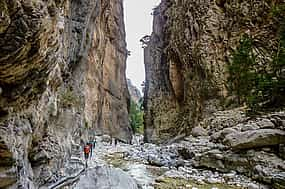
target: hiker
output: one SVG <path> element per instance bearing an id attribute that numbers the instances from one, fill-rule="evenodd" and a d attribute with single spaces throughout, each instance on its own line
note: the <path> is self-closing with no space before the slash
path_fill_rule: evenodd
<path id="1" fill-rule="evenodd" d="M 90 147 L 90 160 L 92 158 L 93 148 L 93 143 L 94 142 L 90 141 L 86 144 Z"/>
<path id="2" fill-rule="evenodd" d="M 89 157 L 90 150 L 90 146 L 88 144 L 84 146 L 84 155 L 86 163 L 86 169 L 88 167 L 87 162 L 87 161 Z"/>
<path id="3" fill-rule="evenodd" d="M 117 145 L 118 141 L 117 137 L 116 139 L 115 137 L 115 147 Z"/>
<path id="4" fill-rule="evenodd" d="M 113 139 L 112 134 L 110 137 L 111 137 L 110 144 L 112 147 Z"/>
<path id="5" fill-rule="evenodd" d="M 95 137 L 92 143 L 93 143 L 93 149 L 95 149 L 96 143 L 96 139 Z"/>

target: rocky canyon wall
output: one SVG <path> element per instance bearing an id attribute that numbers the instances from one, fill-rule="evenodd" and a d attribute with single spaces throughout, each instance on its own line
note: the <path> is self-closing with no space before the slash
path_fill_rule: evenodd
<path id="1" fill-rule="evenodd" d="M 145 140 L 149 142 L 161 142 L 176 136 L 181 136 L 190 134 L 192 128 L 198 125 L 201 120 L 208 117 L 218 110 L 223 110 L 226 101 L 228 101 L 232 98 L 229 94 L 228 85 L 228 73 L 227 66 L 230 62 L 234 52 L 237 48 L 243 36 L 249 36 L 253 39 L 255 59 L 258 65 L 263 65 L 271 59 L 273 53 L 277 52 L 278 46 L 278 33 L 284 17 L 284 1 L 280 0 L 276 1 L 259 0 L 253 1 L 235 1 L 219 0 L 214 1 L 206 0 L 201 1 L 189 0 L 162 0 L 159 6 L 153 10 L 154 19 L 153 24 L 153 32 L 144 50 L 145 54 L 146 78 L 144 103 L 145 115 Z"/>
<path id="2" fill-rule="evenodd" d="M 92 139 L 93 135 L 108 133 L 126 142 L 131 141 L 131 134 L 128 119 L 129 94 L 127 88 L 125 74 L 125 63 L 127 55 L 123 17 L 123 11 L 122 0 L 65 0 L 36 1 L 28 0 L 23 1 L 15 0 L 0 0 L 0 7 L 1 14 L 0 21 L 0 172 L 0 187 L 31 188 L 36 188 L 53 182 L 64 173 L 64 166 L 69 160 L 77 145 Z"/>

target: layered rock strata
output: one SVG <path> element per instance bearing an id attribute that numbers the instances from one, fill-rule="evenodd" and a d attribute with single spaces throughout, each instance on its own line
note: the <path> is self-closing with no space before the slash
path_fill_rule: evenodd
<path id="1" fill-rule="evenodd" d="M 1 14 L 0 23 L 0 137 L 0 187 L 34 188 L 51 183 L 64 174 L 63 167 L 69 160 L 74 148 L 78 148 L 75 144 L 82 144 L 97 134 L 107 133 L 126 142 L 132 141 L 128 120 L 128 108 L 129 94 L 127 88 L 125 74 L 125 62 L 127 54 L 126 49 L 122 1 L 110 1 L 90 0 L 68 1 L 54 0 L 48 1 L 16 0 L 0 1 Z"/>
<path id="2" fill-rule="evenodd" d="M 238 46 L 241 39 L 244 35 L 250 36 L 253 38 L 257 64 L 264 64 L 269 61 L 272 53 L 277 52 L 278 45 L 278 32 L 280 28 L 282 20 L 284 1 L 240 1 L 236 0 L 232 1 L 211 1 L 177 0 L 179 1 L 162 0 L 161 4 L 153 10 L 154 17 L 152 34 L 149 40 L 145 40 L 146 44 L 145 51 L 146 78 L 144 107 L 145 111 L 145 140 L 149 142 L 162 142 L 175 136 L 180 135 L 188 135 L 195 126 L 202 120 L 218 110 L 224 109 L 225 102 L 229 102 L 231 98 L 229 95 L 227 79 L 227 67 L 232 57 L 233 52 Z"/>

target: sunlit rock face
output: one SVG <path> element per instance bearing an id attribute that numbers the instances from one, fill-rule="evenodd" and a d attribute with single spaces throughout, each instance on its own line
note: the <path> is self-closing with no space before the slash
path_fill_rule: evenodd
<path id="1" fill-rule="evenodd" d="M 1 13 L 0 24 L 0 158 L 0 187 L 14 186 L 20 188 L 34 188 L 52 182 L 59 176 L 63 174 L 61 169 L 68 161 L 73 151 L 74 143 L 82 144 L 96 134 L 107 133 L 126 142 L 131 141 L 131 134 L 128 121 L 128 112 L 129 94 L 127 88 L 125 74 L 125 64 L 127 53 L 126 49 L 122 1 L 79 0 L 75 1 L 67 0 L 36 1 L 30 0 L 11 0 L 0 2 Z"/>
<path id="2" fill-rule="evenodd" d="M 128 91 L 129 89 L 130 96 L 132 100 L 136 103 L 140 103 L 139 102 L 142 97 L 140 92 L 138 88 L 132 83 L 130 79 L 127 79 Z"/>
<path id="3" fill-rule="evenodd" d="M 162 142 L 175 136 L 190 134 L 193 127 L 197 126 L 199 122 L 218 110 L 223 109 L 223 105 L 229 96 L 227 78 L 227 66 L 231 59 L 233 53 L 239 44 L 241 37 L 246 34 L 253 36 L 256 50 L 256 61 L 261 65 L 269 60 L 273 52 L 277 52 L 278 44 L 278 36 L 277 34 L 281 24 L 281 19 L 274 11 L 278 7 L 284 7 L 284 1 L 265 1 L 267 0 L 249 2 L 236 0 L 232 1 L 210 1 L 180 0 L 174 1 L 166 0 L 162 0 L 161 4 L 153 10 L 154 17 L 152 34 L 145 50 L 146 79 L 144 104 L 145 112 L 145 141 Z M 263 55 L 258 54 L 261 50 Z"/>

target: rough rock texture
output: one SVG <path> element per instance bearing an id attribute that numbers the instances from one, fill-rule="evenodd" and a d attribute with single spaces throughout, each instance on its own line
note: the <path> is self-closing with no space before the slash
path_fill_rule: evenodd
<path id="1" fill-rule="evenodd" d="M 132 141 L 128 120 L 128 108 L 129 94 L 127 88 L 125 74 L 125 61 L 127 56 L 123 16 L 122 0 L 113 1 L 87 0 L 60 0 L 40 1 L 27 0 L 23 1 L 17 0 L 2 0 L 0 4 L 1 15 L 0 20 L 0 169 L 0 187 L 13 184 L 16 188 L 37 188 L 42 185 L 53 182 L 62 174 L 61 169 L 69 160 L 74 148 L 79 148 L 75 145 L 90 140 L 92 135 L 105 133 L 110 134 L 126 142 Z"/>
<path id="2" fill-rule="evenodd" d="M 223 105 L 227 104 L 233 97 L 229 97 L 227 86 L 227 70 L 226 66 L 230 61 L 232 53 L 237 47 L 242 36 L 246 34 L 252 36 L 257 54 L 256 62 L 263 64 L 273 52 L 277 50 L 278 37 L 277 33 L 281 21 L 278 16 L 274 17 L 274 10 L 278 7 L 284 6 L 284 0 L 277 1 L 257 0 L 252 1 L 240 0 L 227 1 L 225 0 L 214 1 L 208 0 L 201 1 L 189 0 L 179 0 L 175 1 L 167 0 L 162 0 L 161 4 L 154 9 L 153 32 L 149 41 L 146 40 L 145 56 L 146 76 L 144 105 L 145 111 L 145 140 L 150 141 L 161 142 L 174 136 L 184 134 L 189 135 L 192 128 L 196 126 L 203 118 L 206 118 L 218 110 L 223 109 Z M 262 51 L 262 57 L 258 53 Z"/>
<path id="3" fill-rule="evenodd" d="M 75 189 L 93 189 L 91 188 L 105 189 L 109 188 L 110 189 L 127 189 L 125 188 L 132 189 L 138 189 L 138 187 L 134 179 L 132 178 L 124 172 L 122 170 L 105 166 L 101 166 L 103 167 L 97 167 L 89 170 L 82 176 L 80 178 L 79 182 L 76 184 Z"/>
<path id="4" fill-rule="evenodd" d="M 241 149 L 256 148 L 270 146 L 274 146 L 285 143 L 285 131 L 280 130 L 276 129 L 260 129 L 256 130 L 251 130 L 243 132 L 236 132 L 226 135 L 224 142 L 229 145 L 232 149 Z"/>
<path id="5" fill-rule="evenodd" d="M 142 97 L 141 93 L 137 87 L 133 85 L 130 79 L 127 79 L 128 91 L 129 89 L 130 96 L 132 100 L 136 103 L 138 103 Z"/>
<path id="6" fill-rule="evenodd" d="M 256 118 L 252 118 L 242 122 L 238 121 L 238 115 L 234 125 L 229 124 L 234 120 L 227 120 L 230 122 L 225 124 L 225 120 L 218 116 L 216 118 L 212 118 L 212 122 L 217 123 L 222 123 L 229 126 L 217 132 L 214 128 L 209 127 L 210 133 L 212 133 L 210 137 L 210 141 L 206 140 L 208 143 L 206 148 L 201 148 L 201 145 L 196 145 L 193 141 L 192 144 L 198 147 L 198 151 L 191 149 L 196 147 L 189 148 L 188 151 L 194 153 L 195 161 L 196 161 L 195 166 L 213 169 L 223 172 L 237 171 L 237 172 L 248 176 L 258 181 L 269 185 L 275 188 L 285 188 L 285 168 L 283 150 L 284 142 L 284 127 L 283 120 L 285 120 L 284 112 L 277 112 Z M 196 139 L 201 143 L 205 139 Z M 220 115 L 224 115 L 221 112 Z"/>

